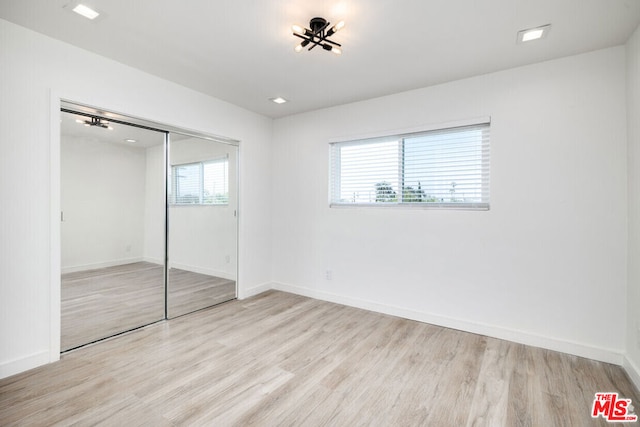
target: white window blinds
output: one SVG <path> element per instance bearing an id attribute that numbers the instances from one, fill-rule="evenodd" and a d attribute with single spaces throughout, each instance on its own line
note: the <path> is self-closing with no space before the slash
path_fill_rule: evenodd
<path id="1" fill-rule="evenodd" d="M 169 192 L 169 200 L 171 204 L 186 205 L 196 204 L 215 205 L 228 205 L 229 198 L 228 165 L 228 158 L 223 158 L 200 162 L 186 164 L 174 165 L 171 168 L 171 188 Z"/>
<path id="2" fill-rule="evenodd" d="M 178 204 L 197 204 L 201 203 L 200 196 L 200 185 L 201 181 L 200 168 L 200 163 L 195 163 L 191 164 L 177 165 L 172 167 L 172 172 L 174 188 L 173 196 L 174 195 L 173 203 Z"/>
<path id="3" fill-rule="evenodd" d="M 331 205 L 357 205 L 439 207 L 489 209 L 490 162 L 489 122 L 475 125 L 436 130 L 388 137 L 331 143 Z"/>
<path id="4" fill-rule="evenodd" d="M 203 165 L 203 204 L 228 204 L 229 193 L 228 180 L 228 161 L 226 158 L 223 160 L 204 162 Z"/>

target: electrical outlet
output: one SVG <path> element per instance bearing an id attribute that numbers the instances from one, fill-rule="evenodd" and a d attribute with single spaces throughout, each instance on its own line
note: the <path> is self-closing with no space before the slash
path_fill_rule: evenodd
<path id="1" fill-rule="evenodd" d="M 128 244 L 130 245 L 126 245 L 125 250 L 128 253 L 130 253 L 132 248 L 132 245 Z"/>
<path id="2" fill-rule="evenodd" d="M 333 272 L 330 270 L 326 270 L 325 275 L 326 280 L 332 280 L 333 276 Z"/>

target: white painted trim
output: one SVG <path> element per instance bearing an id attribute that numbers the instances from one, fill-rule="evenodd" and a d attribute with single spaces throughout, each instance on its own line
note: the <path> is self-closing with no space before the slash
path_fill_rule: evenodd
<path id="1" fill-rule="evenodd" d="M 194 266 L 184 264 L 176 263 L 169 262 L 169 268 L 174 268 L 178 269 L 206 275 L 213 276 L 229 280 L 236 280 L 232 273 L 229 273 L 204 267 Z"/>
<path id="2" fill-rule="evenodd" d="M 241 288 L 240 287 L 238 295 L 238 299 L 241 300 L 251 297 L 276 288 L 275 287 L 276 284 L 269 282 L 264 283 L 247 289 Z"/>
<path id="3" fill-rule="evenodd" d="M 53 362 L 50 358 L 50 351 L 42 351 L 25 357 L 0 364 L 0 379 L 6 378 L 13 375 Z"/>
<path id="4" fill-rule="evenodd" d="M 574 355 L 621 366 L 623 362 L 623 352 L 619 350 L 609 349 L 593 346 L 587 344 L 563 340 L 493 325 L 473 322 L 466 320 L 431 314 L 365 300 L 352 298 L 326 292 L 276 282 L 271 284 L 273 289 L 363 309 L 395 316 L 491 337 Z"/>
<path id="5" fill-rule="evenodd" d="M 121 259 L 89 264 L 65 267 L 60 270 L 63 274 L 76 272 L 117 266 L 129 264 L 144 261 L 144 257 L 137 257 L 133 258 L 125 258 Z"/>
<path id="6" fill-rule="evenodd" d="M 623 361 L 623 367 L 632 382 L 639 391 L 640 389 L 640 367 L 634 364 L 634 362 L 626 354 Z M 635 403 L 640 405 L 640 402 Z"/>
<path id="7" fill-rule="evenodd" d="M 54 362 L 60 360 L 61 336 L 61 231 L 60 227 L 61 211 L 61 189 L 60 130 L 60 104 L 61 98 L 53 88 L 50 92 L 50 133 L 49 137 L 50 189 L 50 239 L 49 243 L 50 261 L 50 301 L 49 326 L 50 330 L 48 362 Z"/>

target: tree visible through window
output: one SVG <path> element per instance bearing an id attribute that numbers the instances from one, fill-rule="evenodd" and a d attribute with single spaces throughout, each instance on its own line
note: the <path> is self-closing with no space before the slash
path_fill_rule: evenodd
<path id="1" fill-rule="evenodd" d="M 207 161 L 171 166 L 171 186 L 169 198 L 171 204 L 186 205 L 194 204 L 215 205 L 227 205 L 229 200 L 228 175 L 228 158 L 224 158 Z"/>
<path id="2" fill-rule="evenodd" d="M 331 147 L 331 205 L 404 205 L 487 209 L 489 205 L 489 124 L 483 124 L 379 138 L 333 143 Z"/>

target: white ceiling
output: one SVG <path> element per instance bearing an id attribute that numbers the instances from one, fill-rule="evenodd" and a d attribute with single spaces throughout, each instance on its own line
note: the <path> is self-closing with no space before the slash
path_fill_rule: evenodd
<path id="1" fill-rule="evenodd" d="M 102 13 L 98 19 L 90 21 L 70 11 L 79 1 L 59 0 L 0 0 L 0 17 L 7 20 L 264 115 L 276 118 L 297 113 L 381 96 L 518 66 L 623 44 L 640 24 L 640 0 L 332 0 L 322 1 L 296 0 L 135 0 L 86 0 L 82 2 Z M 318 49 L 296 53 L 292 50 L 299 40 L 291 35 L 291 24 L 306 26 L 313 16 L 321 16 L 334 23 L 344 19 L 346 26 L 332 38 L 343 45 L 344 54 L 340 56 Z M 516 44 L 516 31 L 551 23 L 552 27 L 547 38 L 525 44 Z M 291 101 L 277 106 L 267 99 L 279 96 Z"/>

